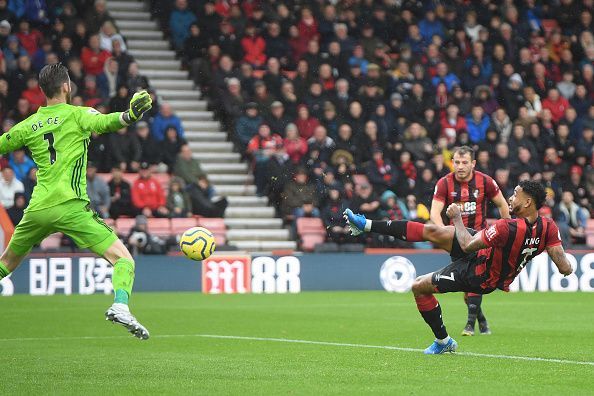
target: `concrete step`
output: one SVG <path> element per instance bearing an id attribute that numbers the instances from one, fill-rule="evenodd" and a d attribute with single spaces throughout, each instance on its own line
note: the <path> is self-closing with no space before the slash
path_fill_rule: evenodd
<path id="1" fill-rule="evenodd" d="M 156 59 L 161 60 L 168 60 L 172 61 L 175 60 L 175 54 L 173 51 L 165 50 L 136 49 L 135 49 L 131 49 L 130 52 L 138 61 L 142 63 L 142 59 L 149 62 Z"/>
<path id="2" fill-rule="evenodd" d="M 163 60 L 147 59 L 143 59 L 138 62 L 140 67 L 143 71 L 147 68 L 153 69 L 166 70 L 179 70 L 181 66 L 181 62 L 178 60 Z"/>
<path id="3" fill-rule="evenodd" d="M 133 11 L 123 10 L 125 11 L 119 10 L 113 10 L 109 9 L 110 16 L 117 20 L 121 19 L 126 20 L 143 20 L 147 21 L 151 19 L 150 12 L 146 11 L 137 10 Z"/>
<path id="4" fill-rule="evenodd" d="M 154 78 L 154 79 L 149 77 L 150 82 L 151 86 L 152 86 L 158 90 L 169 90 L 190 91 L 194 91 L 194 84 L 191 80 L 187 80 L 186 77 L 174 79 Z"/>
<path id="5" fill-rule="evenodd" d="M 250 217 L 257 218 L 273 218 L 275 214 L 274 207 L 228 207 L 225 213 L 225 218 L 246 218 Z M 218 188 L 214 187 L 217 193 L 222 195 Z"/>
<path id="6" fill-rule="evenodd" d="M 199 100 L 201 96 L 200 91 L 194 90 L 188 90 L 166 89 L 161 89 L 158 91 L 158 95 L 164 98 L 168 101 L 173 100 Z"/>
<path id="7" fill-rule="evenodd" d="M 218 164 L 214 163 L 201 164 L 202 169 L 209 175 L 218 174 L 216 173 L 223 174 L 229 174 L 227 173 L 240 174 L 247 173 L 248 167 L 244 161 L 239 163 L 222 163 Z"/>
<path id="8" fill-rule="evenodd" d="M 132 41 L 139 40 L 154 40 L 161 41 L 163 40 L 163 36 L 162 32 L 158 31 L 148 31 L 150 30 L 143 31 L 120 29 L 120 33 L 128 40 Z"/>
<path id="9" fill-rule="evenodd" d="M 278 250 L 297 250 L 297 245 L 295 241 L 230 241 L 229 244 L 236 247 L 241 250 L 253 251 L 262 252 L 268 252 Z"/>
<path id="10" fill-rule="evenodd" d="M 183 110 L 175 112 L 177 116 L 185 120 L 192 121 L 212 121 L 215 114 L 211 111 L 202 111 L 193 109 L 195 110 Z"/>
<path id="11" fill-rule="evenodd" d="M 158 31 L 160 30 L 156 21 L 144 21 L 125 19 L 118 19 L 116 22 L 119 28 L 125 30 L 148 31 Z"/>
<path id="12" fill-rule="evenodd" d="M 110 0 L 106 3 L 108 11 L 110 12 L 110 14 L 114 11 L 145 11 L 145 6 L 144 2 L 133 1 L 115 0 Z"/>
<path id="13" fill-rule="evenodd" d="M 209 174 L 208 178 L 215 186 L 220 185 L 244 185 L 253 183 L 253 176 L 250 174 Z"/>
<path id="14" fill-rule="evenodd" d="M 214 152 L 215 153 L 207 152 L 197 152 L 199 153 L 194 153 L 193 157 L 201 161 L 202 164 L 208 164 L 231 163 L 238 163 L 240 160 L 240 154 L 233 152 L 220 153 Z"/>
<path id="15" fill-rule="evenodd" d="M 233 147 L 233 143 L 224 141 L 222 142 L 189 142 L 190 147 L 194 153 L 199 153 L 203 152 L 210 153 L 230 153 Z"/>
<path id="16" fill-rule="evenodd" d="M 152 79 L 163 79 L 165 80 L 170 79 L 188 79 L 188 72 L 180 70 L 172 69 L 174 70 L 165 70 L 153 69 L 149 67 L 147 68 L 143 68 L 142 74 L 147 76 Z"/>
<path id="17" fill-rule="evenodd" d="M 169 50 L 170 46 L 168 42 L 164 40 L 160 39 L 151 39 L 147 38 L 146 40 L 128 40 L 127 44 L 131 51 L 139 49 L 156 50 Z M 138 32 L 138 36 L 142 36 L 145 32 Z"/>
<path id="18" fill-rule="evenodd" d="M 225 196 L 255 196 L 256 189 L 255 185 L 215 185 L 215 190 L 218 195 Z"/>
<path id="19" fill-rule="evenodd" d="M 221 126 L 218 121 L 188 121 L 182 120 L 182 122 L 184 129 L 192 130 L 209 131 L 220 131 Z"/>
<path id="20" fill-rule="evenodd" d="M 268 201 L 266 197 L 251 196 L 229 196 L 228 201 L 230 206 L 257 207 L 266 206 Z"/>
<path id="21" fill-rule="evenodd" d="M 205 131 L 197 132 L 191 132 L 185 131 L 185 139 L 190 142 L 203 142 L 222 141 L 226 141 L 227 136 L 226 133 L 220 132 L 203 132 Z"/>
<path id="22" fill-rule="evenodd" d="M 190 111 L 197 110 L 204 111 L 207 109 L 208 105 L 206 101 L 201 101 L 195 100 L 191 101 L 183 100 L 168 100 L 168 102 L 174 110 L 175 112 L 182 111 L 186 111 L 184 110 Z"/>
<path id="23" fill-rule="evenodd" d="M 284 229 L 234 229 L 227 231 L 227 239 L 234 242 L 243 241 L 288 241 L 290 238 L 290 234 L 288 230 Z"/>
<path id="24" fill-rule="evenodd" d="M 269 229 L 273 228 L 279 230 L 282 226 L 282 219 L 278 218 L 228 218 L 224 220 L 226 225 L 229 229 Z"/>

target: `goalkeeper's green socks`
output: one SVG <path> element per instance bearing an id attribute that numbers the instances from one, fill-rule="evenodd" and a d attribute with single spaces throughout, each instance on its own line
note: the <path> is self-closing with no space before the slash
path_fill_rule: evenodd
<path id="1" fill-rule="evenodd" d="M 135 265 L 134 261 L 124 258 L 120 258 L 115 262 L 112 279 L 112 283 L 115 295 L 114 303 L 128 304 L 128 301 L 131 294 L 134 281 L 134 273 Z"/>
<path id="2" fill-rule="evenodd" d="M 6 277 L 10 274 L 11 271 L 1 262 L 0 263 L 0 280 Z"/>

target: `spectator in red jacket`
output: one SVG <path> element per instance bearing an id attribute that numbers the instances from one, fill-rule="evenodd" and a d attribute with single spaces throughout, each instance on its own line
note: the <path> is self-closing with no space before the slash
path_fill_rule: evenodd
<path id="1" fill-rule="evenodd" d="M 446 109 L 446 111 L 442 114 L 440 122 L 441 128 L 441 135 L 447 138 L 449 145 L 455 142 L 458 132 L 459 131 L 467 129 L 467 124 L 465 119 L 459 113 L 459 107 L 455 104 L 449 104 Z"/>
<path id="2" fill-rule="evenodd" d="M 553 123 L 557 123 L 563 118 L 565 110 L 570 107 L 568 100 L 561 96 L 556 88 L 550 90 L 546 99 L 542 103 L 542 109 L 550 109 L 552 116 Z"/>
<path id="3" fill-rule="evenodd" d="M 295 165 L 300 163 L 302 158 L 306 154 L 308 150 L 308 146 L 306 140 L 300 136 L 296 125 L 292 123 L 287 126 L 287 127 L 285 132 L 286 136 L 283 143 L 285 150 L 291 161 Z"/>
<path id="4" fill-rule="evenodd" d="M 254 25 L 248 24 L 245 30 L 245 36 L 241 40 L 241 45 L 244 52 L 243 60 L 258 68 L 263 66 L 266 62 L 267 58 L 265 52 L 266 46 L 266 42 L 260 35 L 256 34 L 256 29 Z"/>
<path id="5" fill-rule="evenodd" d="M 297 26 L 299 31 L 299 35 L 300 39 L 307 43 L 312 40 L 319 40 L 318 23 L 314 18 L 312 12 L 309 8 L 303 8 L 301 12 L 301 18 Z"/>
<path id="6" fill-rule="evenodd" d="M 105 50 L 100 50 L 100 39 L 98 34 L 94 34 L 89 37 L 88 46 L 82 49 L 81 58 L 83 65 L 83 70 L 88 74 L 96 76 L 103 73 L 105 61 L 111 57 L 111 53 Z"/>
<path id="7" fill-rule="evenodd" d="M 139 177 L 133 184 L 131 193 L 132 195 L 132 202 L 135 208 L 140 212 L 147 217 L 167 217 L 169 212 L 165 205 L 166 205 L 166 198 L 163 190 L 159 182 L 152 177 L 150 167 L 148 163 L 144 162 L 140 166 Z"/>
<path id="8" fill-rule="evenodd" d="M 19 23 L 19 29 L 16 35 L 23 48 L 27 51 L 30 56 L 33 56 L 38 49 L 39 45 L 43 36 L 41 32 L 36 29 L 31 29 L 28 20 L 21 20 Z"/>
<path id="9" fill-rule="evenodd" d="M 30 104 L 30 108 L 31 112 L 36 112 L 39 107 L 46 103 L 45 96 L 38 85 L 38 81 L 36 75 L 30 75 L 27 80 L 27 89 L 23 91 L 21 97 L 27 100 Z"/>
<path id="10" fill-rule="evenodd" d="M 283 142 L 282 138 L 277 134 L 272 134 L 269 126 L 265 124 L 261 124 L 258 130 L 258 134 L 251 139 L 247 147 L 247 153 L 251 156 L 254 167 L 254 177 L 258 196 L 264 196 L 265 188 L 267 183 L 266 176 L 268 164 L 272 156 L 276 153 L 278 149 L 282 148 Z"/>
<path id="11" fill-rule="evenodd" d="M 307 140 L 308 139 L 313 136 L 313 133 L 316 127 L 320 125 L 318 119 L 310 115 L 309 110 L 307 106 L 302 104 L 297 107 L 297 118 L 295 123 L 299 131 L 300 136 Z"/>

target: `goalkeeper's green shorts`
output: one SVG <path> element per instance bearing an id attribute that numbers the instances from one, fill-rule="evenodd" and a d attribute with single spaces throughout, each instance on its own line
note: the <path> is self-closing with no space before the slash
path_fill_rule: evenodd
<path id="1" fill-rule="evenodd" d="M 105 252 L 118 238 L 114 231 L 90 208 L 88 202 L 80 199 L 74 199 L 52 207 L 40 210 L 26 212 L 21 221 L 17 226 L 8 246 L 15 254 L 24 256 L 36 245 L 52 233 L 61 232 L 68 236 L 81 248 L 87 248 L 102 257 Z"/>

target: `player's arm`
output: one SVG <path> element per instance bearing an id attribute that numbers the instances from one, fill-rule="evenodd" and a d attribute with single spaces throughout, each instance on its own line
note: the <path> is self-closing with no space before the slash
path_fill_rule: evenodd
<path id="1" fill-rule="evenodd" d="M 18 149 L 24 146 L 25 144 L 23 137 L 23 134 L 17 125 L 9 130 L 8 132 L 0 136 L 0 155 L 9 153 Z"/>
<path id="2" fill-rule="evenodd" d="M 492 201 L 496 206 L 499 210 L 500 216 L 503 219 L 507 219 L 511 218 L 509 211 L 509 207 L 508 204 L 501 191 L 499 191 L 499 192 L 492 200 Z"/>
<path id="3" fill-rule="evenodd" d="M 130 102 L 130 108 L 123 112 L 117 112 L 104 115 L 92 108 L 86 109 L 82 109 L 79 121 L 83 130 L 90 133 L 91 132 L 103 133 L 115 131 L 125 126 L 130 125 L 140 119 L 143 113 L 149 110 L 152 106 L 152 100 L 148 92 L 143 91 L 134 94 Z"/>
<path id="4" fill-rule="evenodd" d="M 430 220 L 435 224 L 440 226 L 444 226 L 442 215 L 443 210 L 445 206 L 447 191 L 446 193 L 445 181 L 442 177 L 436 184 L 430 210 Z"/>
<path id="5" fill-rule="evenodd" d="M 455 230 L 456 237 L 462 250 L 467 253 L 474 252 L 489 246 L 484 241 L 482 237 L 482 233 L 478 233 L 473 236 L 468 231 L 462 220 L 460 209 L 457 204 L 451 204 L 447 209 L 446 213 L 453 223 Z"/>
<path id="6" fill-rule="evenodd" d="M 567 258 L 564 251 L 563 246 L 559 244 L 559 245 L 548 247 L 546 249 L 549 256 L 558 268 L 559 272 L 566 276 L 571 274 L 573 271 L 572 267 Z"/>

